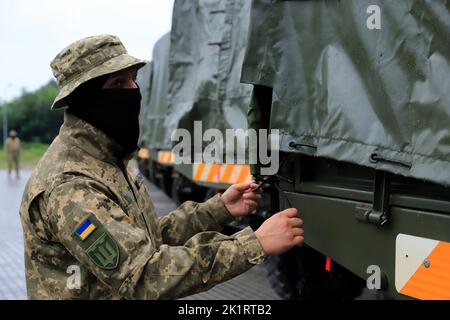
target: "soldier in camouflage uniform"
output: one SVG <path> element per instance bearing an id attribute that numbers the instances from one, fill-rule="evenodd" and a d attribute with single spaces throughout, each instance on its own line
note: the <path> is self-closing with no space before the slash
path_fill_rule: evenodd
<path id="1" fill-rule="evenodd" d="M 17 133 L 14 129 L 9 132 L 9 135 L 4 144 L 4 150 L 6 158 L 8 165 L 8 176 L 10 176 L 14 165 L 16 173 L 16 177 L 19 178 L 20 176 L 20 167 L 19 160 L 20 162 L 21 145 L 21 141 L 17 135 Z"/>
<path id="2" fill-rule="evenodd" d="M 51 65 L 60 89 L 52 109 L 68 106 L 60 132 L 35 169 L 25 189 L 20 211 L 24 234 L 26 273 L 28 297 L 34 299 L 173 299 L 208 289 L 218 283 L 231 278 L 262 262 L 267 255 L 281 253 L 303 242 L 302 223 L 294 209 L 278 213 L 268 220 L 255 232 L 249 227 L 229 237 L 218 232 L 236 217 L 248 214 L 256 208 L 260 195 L 251 192 L 254 182 L 232 186 L 221 195 L 217 195 L 204 203 L 186 202 L 169 215 L 157 218 L 141 175 L 136 176 L 126 169 L 130 156 L 124 153 L 127 147 L 98 128 L 73 114 L 71 100 L 79 88 L 90 81 L 107 76 L 102 91 L 109 92 L 110 88 L 121 88 L 122 92 L 110 93 L 127 95 L 139 91 L 133 79 L 138 68 L 144 65 L 143 61 L 129 56 L 118 37 L 102 35 L 83 39 L 73 43 L 56 56 Z M 126 113 L 134 107 L 125 105 L 120 112 Z M 72 271 L 79 275 L 79 281 L 73 281 Z M 133 97 L 129 104 L 137 103 Z"/>

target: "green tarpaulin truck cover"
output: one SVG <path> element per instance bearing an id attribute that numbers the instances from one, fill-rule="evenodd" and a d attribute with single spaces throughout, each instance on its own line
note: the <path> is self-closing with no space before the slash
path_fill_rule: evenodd
<path id="1" fill-rule="evenodd" d="M 241 80 L 246 83 L 273 87 L 273 96 L 270 127 L 281 130 L 281 150 L 335 159 L 434 182 L 448 187 L 450 180 L 450 0 L 401 0 L 282 1 L 256 0 L 252 2 L 248 42 Z"/>
<path id="2" fill-rule="evenodd" d="M 167 103 L 168 85 L 169 65 L 170 33 L 167 33 L 157 41 L 154 47 L 152 56 L 153 62 L 147 65 L 139 71 L 137 80 L 140 86 L 142 95 L 140 120 L 141 128 L 140 140 L 143 147 L 150 149 L 171 149 L 170 141 L 167 137 L 166 130 L 164 124 L 167 111 Z"/>
<path id="3" fill-rule="evenodd" d="M 247 110 L 250 99 L 252 86 L 240 83 L 241 69 L 245 51 L 251 1 L 245 0 L 176 0 L 174 4 L 171 35 L 171 45 L 169 61 L 169 69 L 168 110 L 165 125 L 170 135 L 174 130 L 180 128 L 193 132 L 194 121 L 201 121 L 203 131 L 210 129 L 217 129 L 224 133 L 226 129 L 247 129 Z"/>

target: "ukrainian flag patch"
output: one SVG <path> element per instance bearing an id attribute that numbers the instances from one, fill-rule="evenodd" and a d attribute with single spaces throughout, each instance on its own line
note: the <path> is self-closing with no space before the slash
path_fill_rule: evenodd
<path id="1" fill-rule="evenodd" d="M 83 241 L 89 237 L 96 228 L 96 227 L 88 218 L 76 231 L 76 233 L 79 237 Z"/>

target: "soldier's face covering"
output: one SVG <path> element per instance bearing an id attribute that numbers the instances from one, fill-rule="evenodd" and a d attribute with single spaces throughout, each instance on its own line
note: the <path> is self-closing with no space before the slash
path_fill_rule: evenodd
<path id="1" fill-rule="evenodd" d="M 141 96 L 139 88 L 133 89 L 101 89 L 106 78 L 100 78 L 74 92 L 68 111 L 99 129 L 121 145 L 125 152 L 124 157 L 138 149 L 137 145 L 139 137 L 139 119 Z"/>

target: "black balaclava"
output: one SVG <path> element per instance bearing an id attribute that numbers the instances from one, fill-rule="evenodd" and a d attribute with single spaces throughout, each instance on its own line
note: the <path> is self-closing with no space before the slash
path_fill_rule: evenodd
<path id="1" fill-rule="evenodd" d="M 133 89 L 104 89 L 102 88 L 109 76 L 105 75 L 91 80 L 79 86 L 71 95 L 68 112 L 80 118 L 102 131 L 112 139 L 121 145 L 125 154 L 121 155 L 125 157 L 138 149 L 137 145 L 139 137 L 139 119 L 141 96 L 139 88 Z"/>

